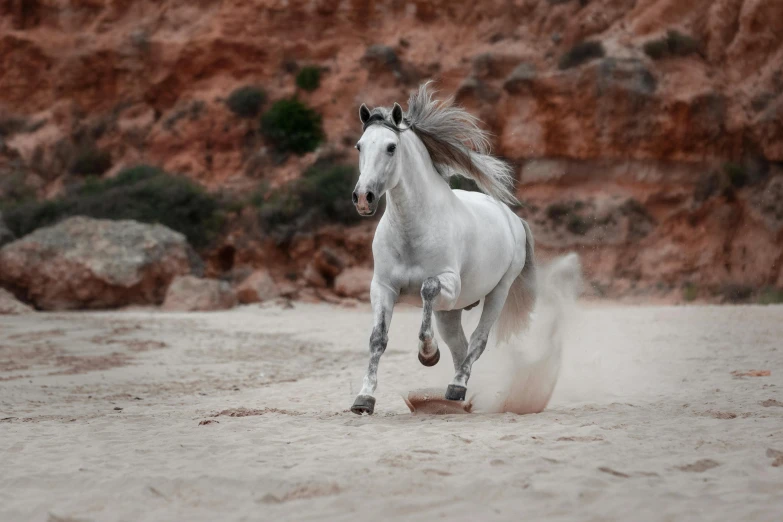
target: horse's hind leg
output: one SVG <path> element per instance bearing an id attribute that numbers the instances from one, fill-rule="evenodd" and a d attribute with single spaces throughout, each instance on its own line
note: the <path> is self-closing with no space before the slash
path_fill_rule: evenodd
<path id="1" fill-rule="evenodd" d="M 483 310 L 478 324 L 471 337 L 467 354 L 460 366 L 456 369 L 456 373 L 452 382 L 448 387 L 445 395 L 446 399 L 460 401 L 465 399 L 467 388 L 467 382 L 470 377 L 473 365 L 483 352 L 486 346 L 487 340 L 492 327 L 500 315 L 506 300 L 511 284 L 518 274 L 510 271 L 503 277 L 498 285 L 486 296 Z"/>
<path id="2" fill-rule="evenodd" d="M 462 310 L 456 310 L 435 312 L 435 317 L 439 333 L 448 346 L 451 352 L 455 371 L 459 371 L 467 354 L 468 346 L 468 342 L 465 336 L 461 321 Z"/>

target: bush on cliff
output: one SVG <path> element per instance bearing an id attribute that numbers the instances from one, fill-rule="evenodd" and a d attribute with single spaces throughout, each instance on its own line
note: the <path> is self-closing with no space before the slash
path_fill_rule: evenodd
<path id="1" fill-rule="evenodd" d="M 4 210 L 4 218 L 8 226 L 17 237 L 23 236 L 38 228 L 53 224 L 69 216 L 82 215 L 95 218 L 116 220 L 129 219 L 147 223 L 159 223 L 184 234 L 195 247 L 204 247 L 211 241 L 219 230 L 222 220 L 219 202 L 196 184 L 182 177 L 170 175 L 157 168 L 148 166 L 138 166 L 122 171 L 117 177 L 105 180 L 89 180 L 80 187 L 61 197 L 50 201 L 22 203 Z"/>
<path id="2" fill-rule="evenodd" d="M 244 118 L 254 118 L 259 115 L 261 108 L 266 100 L 266 93 L 260 88 L 253 86 L 246 86 L 233 90 L 227 99 L 226 103 L 230 110 L 238 116 Z"/>
<path id="3" fill-rule="evenodd" d="M 111 155 L 107 152 L 96 148 L 92 146 L 86 146 L 76 152 L 70 164 L 69 169 L 71 174 L 83 176 L 100 176 L 110 169 L 112 165 Z"/>
<path id="4" fill-rule="evenodd" d="M 603 57 L 606 53 L 601 42 L 591 41 L 585 41 L 575 45 L 561 57 L 558 65 L 559 69 L 563 70 L 575 67 L 594 59 Z"/>
<path id="5" fill-rule="evenodd" d="M 646 42 L 643 46 L 643 50 L 648 56 L 654 60 L 658 60 L 672 56 L 685 56 L 699 52 L 699 42 L 692 37 L 675 30 L 668 30 L 666 36 L 661 38 Z"/>
<path id="6" fill-rule="evenodd" d="M 301 178 L 293 181 L 278 189 L 262 195 L 256 195 L 251 199 L 258 208 L 262 225 L 268 230 L 275 232 L 293 232 L 299 229 L 307 229 L 326 222 L 337 222 L 346 224 L 358 221 L 359 217 L 351 200 L 351 194 L 356 182 L 357 176 L 356 167 L 328 162 L 320 162 L 307 169 Z"/>
<path id="7" fill-rule="evenodd" d="M 285 153 L 293 153 L 299 155 L 314 151 L 324 139 L 324 134 L 321 117 L 318 113 L 295 98 L 277 101 L 261 118 L 261 130 L 264 136 L 272 142 L 278 151 Z"/>
<path id="8" fill-rule="evenodd" d="M 317 89 L 320 85 L 320 76 L 321 72 L 319 68 L 315 66 L 305 66 L 298 72 L 296 79 L 296 83 L 298 87 L 306 91 L 311 92 Z"/>

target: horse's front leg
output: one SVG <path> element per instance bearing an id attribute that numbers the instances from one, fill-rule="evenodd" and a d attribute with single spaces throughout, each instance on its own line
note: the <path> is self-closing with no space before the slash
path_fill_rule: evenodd
<path id="1" fill-rule="evenodd" d="M 433 366 L 438 363 L 440 356 L 438 345 L 433 333 L 432 324 L 432 318 L 433 310 L 451 310 L 456 303 L 460 292 L 461 282 L 458 275 L 451 273 L 445 273 L 438 276 L 426 278 L 421 287 L 422 307 L 422 322 L 419 334 L 418 359 L 425 366 Z"/>
<path id="2" fill-rule="evenodd" d="M 398 295 L 388 287 L 379 283 L 374 279 L 371 286 L 371 301 L 373 312 L 373 328 L 370 338 L 369 346 L 370 356 L 367 372 L 363 381 L 363 386 L 351 409 L 352 412 L 360 415 L 365 413 L 370 415 L 374 412 L 375 400 L 374 393 L 377 386 L 377 373 L 379 361 L 386 348 L 388 341 L 388 331 L 392 316 L 393 308 Z"/>

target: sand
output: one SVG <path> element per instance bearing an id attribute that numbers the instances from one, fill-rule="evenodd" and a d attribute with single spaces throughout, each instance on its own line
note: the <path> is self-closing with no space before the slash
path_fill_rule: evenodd
<path id="1" fill-rule="evenodd" d="M 549 407 L 541 414 L 483 413 L 444 415 L 412 415 L 401 397 L 413 389 L 447 385 L 451 363 L 446 353 L 435 368 L 421 367 L 415 354 L 420 311 L 402 308 L 395 311 L 388 350 L 381 362 L 375 416 L 361 418 L 348 411 L 361 380 L 370 325 L 370 310 L 298 304 L 293 308 L 249 306 L 226 312 L 177 314 L 146 310 L 100 313 L 42 314 L 0 317 L 0 521 L 281 520 L 699 520 L 782 520 L 783 502 L 783 307 L 642 307 L 590 305 L 580 311 L 566 337 L 561 376 Z M 475 367 L 469 390 L 479 398 L 493 395 L 491 346 Z"/>

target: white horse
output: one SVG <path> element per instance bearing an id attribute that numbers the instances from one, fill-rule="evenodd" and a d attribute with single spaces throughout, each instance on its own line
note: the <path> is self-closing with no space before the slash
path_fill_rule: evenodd
<path id="1" fill-rule="evenodd" d="M 434 101 L 426 83 L 410 96 L 406 115 L 396 102 L 392 109 L 360 107 L 360 116 L 364 132 L 356 146 L 360 157 L 360 176 L 352 198 L 360 215 L 374 215 L 381 197 L 387 193 L 386 210 L 377 228 L 373 242 L 374 274 L 370 292 L 374 322 L 370 342 L 370 359 L 363 386 L 352 407 L 354 414 L 374 413 L 378 363 L 387 345 L 389 328 L 395 303 L 409 303 L 423 307 L 418 356 L 424 366 L 434 366 L 441 357 L 431 325 L 433 311 L 439 332 L 452 353 L 456 373 L 444 396 L 449 400 L 464 401 L 472 366 L 485 348 L 492 326 L 498 323 L 498 339 L 503 340 L 526 326 L 536 296 L 532 236 L 528 225 L 505 205 L 516 201 L 512 193 L 513 179 L 509 165 L 489 155 L 488 134 L 479 127 L 477 118 L 449 102 Z M 477 305 L 484 298 L 484 305 L 479 324 L 468 342 L 461 325 L 461 311 Z M 456 174 L 473 179 L 485 194 L 451 189 L 446 178 Z"/>

